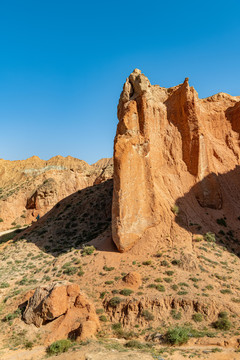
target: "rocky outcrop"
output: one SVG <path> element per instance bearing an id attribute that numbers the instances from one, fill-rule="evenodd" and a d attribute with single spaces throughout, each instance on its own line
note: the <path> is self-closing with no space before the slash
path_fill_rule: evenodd
<path id="1" fill-rule="evenodd" d="M 128 250 L 136 243 L 147 244 L 175 245 L 180 243 L 180 238 L 184 238 L 184 245 L 191 247 L 191 236 L 188 229 L 179 226 L 182 221 L 188 224 L 192 209 L 199 207 L 219 210 L 223 209 L 223 196 L 224 190 L 219 181 L 217 174 L 232 170 L 239 162 L 239 129 L 238 121 L 240 114 L 240 98 L 221 93 L 205 99 L 199 99 L 197 93 L 194 88 L 189 86 L 188 78 L 182 84 L 168 89 L 158 86 L 152 86 L 146 76 L 136 68 L 125 82 L 118 106 L 118 117 L 119 121 L 114 144 L 114 186 L 112 212 L 112 237 L 120 252 Z M 176 201 L 189 191 L 194 185 L 194 194 L 185 209 L 178 209 Z M 176 214 L 183 219 L 176 223 L 175 218 Z"/>
<path id="2" fill-rule="evenodd" d="M 30 224 L 31 222 L 36 220 L 37 215 L 42 216 L 50 210 L 54 205 L 67 196 L 94 184 L 99 184 L 107 180 L 112 178 L 113 170 L 113 164 L 112 159 L 102 159 L 92 165 L 90 165 L 83 161 L 69 156 L 65 158 L 61 156 L 54 157 L 47 161 L 42 160 L 36 156 L 34 156 L 26 160 L 18 161 L 11 161 L 0 159 L 0 231 L 18 225 Z"/>
<path id="3" fill-rule="evenodd" d="M 139 299 L 135 298 L 128 300 L 121 299 L 121 301 L 116 303 L 108 299 L 104 300 L 104 307 L 111 321 L 116 322 L 120 322 L 125 328 L 132 328 L 137 324 L 140 326 L 146 328 L 150 321 L 152 327 L 157 327 L 162 322 L 166 321 L 171 322 L 171 315 L 173 311 L 177 313 L 180 312 L 182 317 L 187 321 L 191 321 L 193 313 L 201 313 L 204 319 L 206 317 L 208 324 L 217 319 L 218 313 L 223 310 L 223 304 L 212 301 L 206 301 L 194 300 L 191 298 L 186 298 L 167 296 L 159 296 L 155 298 L 144 296 Z"/>
<path id="4" fill-rule="evenodd" d="M 48 335 L 45 342 L 49 343 L 58 340 L 70 337 L 79 340 L 84 340 L 93 337 L 100 327 L 99 320 L 96 314 L 94 306 L 92 305 L 80 291 L 79 285 L 75 284 L 70 284 L 66 285 L 57 283 L 44 287 L 38 287 L 28 301 L 27 306 L 23 314 L 23 320 L 28 324 L 33 324 L 38 327 L 44 325 L 48 325 Z"/>
<path id="5" fill-rule="evenodd" d="M 134 289 L 138 289 L 142 284 L 142 279 L 140 274 L 136 272 L 131 272 L 129 273 L 123 277 L 123 283 L 127 286 Z"/>

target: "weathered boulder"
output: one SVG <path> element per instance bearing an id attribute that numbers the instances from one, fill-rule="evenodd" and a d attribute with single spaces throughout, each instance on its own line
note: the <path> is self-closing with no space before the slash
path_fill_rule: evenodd
<path id="1" fill-rule="evenodd" d="M 69 337 L 79 340 L 84 340 L 93 337 L 100 327 L 99 320 L 94 307 L 80 291 L 79 285 L 75 284 L 65 284 L 58 283 L 43 287 L 38 287 L 28 301 L 27 306 L 23 314 L 23 320 L 28 324 L 33 324 L 38 327 L 48 324 L 48 335 L 45 341 L 48 343 Z"/>
<path id="2" fill-rule="evenodd" d="M 140 274 L 136 272 L 131 272 L 129 273 L 123 277 L 123 281 L 127 286 L 135 289 L 139 288 L 142 284 L 142 279 Z"/>
<path id="3" fill-rule="evenodd" d="M 240 98 L 221 93 L 205 99 L 199 99 L 197 93 L 194 88 L 189 86 L 187 77 L 182 84 L 168 89 L 156 85 L 152 86 L 146 76 L 136 68 L 125 82 L 118 106 L 118 117 L 119 121 L 114 144 L 114 185 L 112 211 L 112 236 L 117 248 L 122 252 L 128 250 L 135 244 L 140 242 L 142 246 L 153 246 L 157 244 L 174 246 L 184 239 L 184 246 L 191 247 L 191 237 L 189 229 L 190 218 L 202 216 L 201 209 L 208 208 L 221 211 L 224 202 L 223 195 L 226 184 L 222 185 L 218 175 L 232 169 L 240 163 L 239 130 L 238 120 L 240 115 Z M 194 186 L 193 193 L 184 199 L 184 203 L 177 207 L 176 201 L 183 198 Z"/>

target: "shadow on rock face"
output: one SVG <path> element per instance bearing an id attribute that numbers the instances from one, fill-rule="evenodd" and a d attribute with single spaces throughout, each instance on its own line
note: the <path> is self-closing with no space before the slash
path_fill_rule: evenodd
<path id="1" fill-rule="evenodd" d="M 74 248 L 79 248 L 83 245 L 95 239 L 98 239 L 97 243 L 99 244 L 100 250 L 105 247 L 103 243 L 111 236 L 111 216 L 112 198 L 113 180 L 108 180 L 104 182 L 84 189 L 72 194 L 58 203 L 46 214 L 38 221 L 15 237 L 14 241 L 24 239 L 35 244 L 44 251 L 55 256 L 65 253 Z M 112 251 L 116 251 L 113 247 Z"/>
<path id="2" fill-rule="evenodd" d="M 176 215 L 176 221 L 180 226 L 193 233 L 193 239 L 200 235 L 204 235 L 209 232 L 215 233 L 216 242 L 224 245 L 227 249 L 240 257 L 240 166 L 236 166 L 235 169 L 223 174 L 219 174 L 211 173 L 191 188 L 184 196 L 177 199 L 175 206 L 179 211 Z"/>

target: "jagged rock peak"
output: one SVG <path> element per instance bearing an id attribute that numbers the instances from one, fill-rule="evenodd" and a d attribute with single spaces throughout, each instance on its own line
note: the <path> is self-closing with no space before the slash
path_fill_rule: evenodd
<path id="1" fill-rule="evenodd" d="M 189 86 L 188 78 L 181 84 L 168 89 L 155 85 L 151 85 L 147 77 L 136 68 L 127 79 L 123 87 L 118 106 L 118 117 L 119 121 L 114 144 L 114 185 L 112 215 L 112 232 L 114 241 L 120 251 L 126 251 L 139 241 L 148 242 L 151 238 L 166 245 L 166 235 L 175 233 L 179 235 L 182 231 L 174 219 L 171 209 L 175 201 L 194 186 L 195 198 L 200 206 L 215 209 L 222 209 L 224 201 L 222 188 L 216 174 L 226 172 L 232 169 L 240 163 L 240 147 L 239 143 L 240 129 L 239 123 L 240 109 L 240 97 L 233 97 L 222 93 L 206 99 L 200 99 L 195 89 Z M 189 232 L 184 232 L 185 244 L 191 244 Z M 193 203 L 192 207 L 197 208 Z"/>

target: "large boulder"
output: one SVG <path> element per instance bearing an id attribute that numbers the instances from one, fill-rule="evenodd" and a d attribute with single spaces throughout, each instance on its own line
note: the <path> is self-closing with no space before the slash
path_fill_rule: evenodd
<path id="1" fill-rule="evenodd" d="M 46 324 L 48 328 L 46 342 L 50 343 L 57 340 L 70 337 L 79 340 L 84 340 L 93 337 L 100 327 L 99 320 L 94 307 L 80 291 L 79 285 L 75 284 L 65 284 L 57 283 L 44 287 L 38 287 L 28 301 L 27 306 L 23 314 L 23 320 L 28 324 L 33 324 L 38 327 Z"/>

